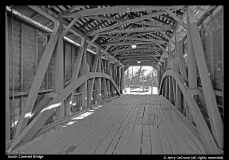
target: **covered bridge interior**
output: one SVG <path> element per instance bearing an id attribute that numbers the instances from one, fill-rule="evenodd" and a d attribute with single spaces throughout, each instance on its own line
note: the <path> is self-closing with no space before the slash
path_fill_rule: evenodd
<path id="1" fill-rule="evenodd" d="M 36 6 L 24 5 L 6 6 L 5 17 L 5 121 L 6 153 L 69 154 L 94 153 L 108 154 L 223 154 L 224 148 L 224 140 L 223 136 L 224 122 L 223 87 L 223 55 L 223 7 L 215 5 L 197 6 L 155 6 L 92 5 L 42 5 Z M 157 70 L 158 90 L 158 95 L 124 95 L 124 72 L 131 66 L 152 66 Z M 99 106 L 104 106 L 91 115 L 93 118 L 86 117 L 79 122 L 54 133 L 60 140 L 46 141 L 42 145 L 41 140 L 34 140 L 66 123 L 74 117 Z M 71 145 L 67 145 L 67 137 L 65 142 L 63 137 L 68 133 L 80 134 L 68 142 L 73 141 Z M 93 132 L 96 128 L 90 128 L 94 122 L 102 131 Z M 47 144 L 50 149 L 44 149 Z M 186 141 L 189 146 L 185 147 Z"/>

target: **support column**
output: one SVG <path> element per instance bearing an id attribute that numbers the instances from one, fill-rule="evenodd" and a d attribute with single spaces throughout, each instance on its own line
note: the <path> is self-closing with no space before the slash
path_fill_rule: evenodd
<path id="1" fill-rule="evenodd" d="M 177 50 L 176 50 L 178 57 L 178 61 L 181 74 L 182 79 L 183 78 L 186 83 L 187 83 L 187 82 L 188 78 L 187 80 L 187 75 L 185 67 L 184 57 L 183 56 L 183 52 L 181 44 L 181 41 L 178 41 L 177 43 L 177 37 L 176 39 L 176 44 L 175 42 L 176 46 Z"/>
<path id="2" fill-rule="evenodd" d="M 173 94 L 173 88 L 172 77 L 169 76 L 168 79 L 169 77 L 168 81 L 169 79 L 169 101 L 172 103 L 174 103 Z"/>
<path id="3" fill-rule="evenodd" d="M 87 84 L 88 84 L 86 80 L 80 87 L 80 90 L 82 94 L 82 108 L 84 109 L 88 107 L 87 100 L 88 97 L 86 96 L 88 95 L 87 92 L 88 88 L 87 90 Z M 86 61 L 87 51 L 85 48 L 84 53 L 81 66 L 82 75 L 85 75 L 89 73 L 90 67 L 87 63 Z"/>
<path id="4" fill-rule="evenodd" d="M 187 41 L 188 47 L 187 45 L 188 49 L 188 80 L 189 88 L 192 89 L 197 89 L 197 67 L 196 58 L 194 52 L 193 46 L 191 41 L 190 32 L 191 31 L 187 30 Z M 191 112 L 188 112 L 189 116 L 188 116 L 190 121 L 193 122 L 194 122 L 193 118 L 191 114 Z M 190 24 L 191 23 L 188 23 L 188 27 Z M 195 99 L 197 98 L 195 97 L 194 97 Z"/>
<path id="5" fill-rule="evenodd" d="M 92 78 L 92 79 L 88 81 L 88 105 L 91 105 L 93 100 L 93 90 L 94 86 L 95 78 Z M 91 72 L 96 72 L 97 71 L 98 61 L 99 61 L 98 52 L 99 49 L 97 47 L 96 51 L 96 55 L 93 66 Z"/>
<path id="6" fill-rule="evenodd" d="M 176 82 L 176 96 L 175 105 L 180 112 L 182 112 L 181 99 L 181 94 L 182 94 L 178 84 Z"/>
<path id="7" fill-rule="evenodd" d="M 56 48 L 55 59 L 55 87 L 54 92 L 59 93 L 64 89 L 64 58 L 63 41 L 63 36 L 59 36 Z M 65 112 L 64 103 L 62 102 L 60 106 L 56 111 L 56 120 L 58 120 L 64 117 L 65 116 Z M 60 24 L 60 29 L 62 33 L 63 31 L 63 24 Z"/>
<path id="8" fill-rule="evenodd" d="M 213 45 L 213 37 L 212 32 L 213 34 L 212 27 L 213 27 L 212 22 L 213 13 L 212 12 L 209 18 L 211 19 L 209 19 L 210 23 L 210 35 L 209 33 L 210 39 L 210 73 L 212 74 L 210 74 L 212 85 L 213 87 L 214 85 L 214 60 Z"/>
<path id="9" fill-rule="evenodd" d="M 165 94 L 166 95 L 164 95 L 167 100 L 168 98 L 167 94 L 168 96 L 168 78 L 167 76 L 164 80 L 164 87 L 165 91 L 164 89 Z"/>
<path id="10" fill-rule="evenodd" d="M 24 49 L 24 25 L 25 24 L 21 23 L 21 54 L 20 61 L 21 59 L 20 64 L 20 90 L 22 93 L 24 88 L 24 84 L 23 80 L 24 82 L 23 75 L 24 75 L 23 72 L 23 68 L 24 60 L 23 62 L 24 57 L 24 53 L 23 55 Z M 22 112 L 24 105 L 24 100 L 23 96 L 21 96 L 20 101 L 21 101 L 20 104 L 21 106 L 20 113 Z"/>
<path id="11" fill-rule="evenodd" d="M 111 96 L 111 91 L 110 80 L 107 80 L 107 86 L 108 94 L 108 98 L 112 97 Z M 108 59 L 106 63 L 107 67 L 106 66 L 107 70 L 107 74 L 111 76 L 110 71 L 110 62 Z"/>
<path id="12" fill-rule="evenodd" d="M 5 138 L 7 138 L 4 140 L 9 141 L 10 139 L 10 114 L 9 97 L 9 61 L 8 40 L 9 40 L 8 35 L 8 22 L 7 11 L 5 11 L 5 125 L 6 123 L 5 128 L 5 134 L 6 134 Z"/>
<path id="13" fill-rule="evenodd" d="M 86 47 L 86 39 L 82 37 L 81 38 L 81 45 L 78 53 L 77 60 L 75 62 L 73 67 L 74 69 L 71 80 L 71 83 L 75 82 L 77 80 L 81 66 L 82 66 L 82 61 L 83 57 Z M 70 110 L 72 105 L 73 97 L 75 91 L 71 93 L 65 101 L 65 105 L 66 115 L 69 115 L 70 114 Z"/>
<path id="14" fill-rule="evenodd" d="M 124 86 L 125 82 L 125 73 L 124 69 L 125 68 L 121 69 L 122 78 L 121 79 L 121 85 L 122 95 L 124 92 L 124 88 L 125 90 Z"/>
<path id="15" fill-rule="evenodd" d="M 98 104 L 100 103 L 102 99 L 101 88 L 101 78 L 97 78 L 97 86 L 96 90 L 97 92 L 97 96 L 96 100 Z M 100 50 L 98 52 L 98 63 L 97 72 L 101 72 L 101 64 L 102 62 Z"/>

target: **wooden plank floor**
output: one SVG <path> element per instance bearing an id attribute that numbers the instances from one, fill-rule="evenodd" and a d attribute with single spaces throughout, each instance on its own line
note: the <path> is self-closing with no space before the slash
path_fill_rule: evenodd
<path id="1" fill-rule="evenodd" d="M 197 138 L 185 124 L 176 114 L 171 108 L 163 104 L 159 96 L 155 95 L 125 95 L 115 99 L 108 103 L 102 105 L 74 118 L 66 124 L 35 139 L 31 142 L 13 151 L 12 153 L 39 154 L 206 154 L 201 144 Z"/>

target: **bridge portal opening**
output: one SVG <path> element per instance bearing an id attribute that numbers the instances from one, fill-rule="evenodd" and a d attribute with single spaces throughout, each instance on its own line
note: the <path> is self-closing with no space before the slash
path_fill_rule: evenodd
<path id="1" fill-rule="evenodd" d="M 130 66 L 125 70 L 124 75 L 124 94 L 158 94 L 158 81 L 156 68 L 155 68 L 151 66 Z"/>

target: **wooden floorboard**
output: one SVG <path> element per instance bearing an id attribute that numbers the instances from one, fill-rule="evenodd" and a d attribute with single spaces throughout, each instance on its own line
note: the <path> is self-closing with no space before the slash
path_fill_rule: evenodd
<path id="1" fill-rule="evenodd" d="M 175 112 L 169 106 L 162 102 L 159 96 L 155 95 L 124 95 L 105 104 L 103 104 L 99 107 L 92 109 L 85 113 L 79 116 L 74 118 L 66 124 L 58 127 L 52 131 L 49 132 L 36 138 L 31 142 L 13 151 L 12 153 L 39 154 L 205 154 L 205 152 L 202 145 L 198 139 Z"/>

